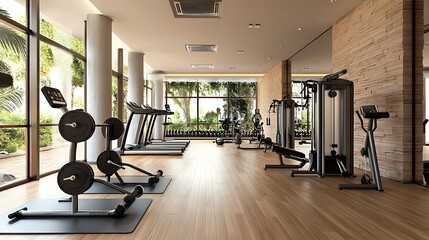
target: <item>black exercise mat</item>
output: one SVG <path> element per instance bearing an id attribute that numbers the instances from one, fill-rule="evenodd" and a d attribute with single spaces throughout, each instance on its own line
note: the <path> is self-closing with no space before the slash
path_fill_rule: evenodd
<path id="1" fill-rule="evenodd" d="M 0 234 L 96 234 L 113 233 L 118 234 L 129 233 L 133 232 L 153 200 L 144 198 L 138 199 L 128 208 L 123 217 L 118 218 L 112 217 L 51 217 L 25 218 L 17 220 L 9 220 L 7 215 L 26 206 L 30 210 L 64 210 L 71 209 L 71 202 L 66 202 L 59 203 L 57 199 L 40 199 L 32 201 L 9 211 L 1 213 L 0 218 Z M 112 209 L 123 200 L 121 199 L 79 199 L 79 210 L 103 210 Z"/>
<path id="2" fill-rule="evenodd" d="M 111 178 L 111 183 L 113 183 L 120 187 L 124 188 L 126 190 L 131 192 L 135 186 L 139 184 L 144 187 L 144 194 L 160 194 L 164 193 L 172 179 L 171 177 L 160 177 L 158 182 L 152 185 L 148 184 L 147 181 L 148 177 L 138 176 L 123 176 L 122 178 L 126 183 L 121 185 L 116 178 Z M 97 182 L 95 182 L 89 190 L 84 193 L 86 194 L 120 194 L 120 192 L 106 186 Z"/>

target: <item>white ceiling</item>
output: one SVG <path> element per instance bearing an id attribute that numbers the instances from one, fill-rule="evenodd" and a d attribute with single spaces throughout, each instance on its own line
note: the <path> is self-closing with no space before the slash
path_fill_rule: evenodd
<path id="1" fill-rule="evenodd" d="M 145 61 L 155 70 L 159 70 L 168 73 L 265 73 L 279 61 L 287 59 L 360 4 L 363 0 L 338 0 L 334 3 L 328 0 L 222 0 L 219 19 L 174 18 L 173 14 L 168 0 L 90 0 L 102 14 L 109 16 L 113 19 L 113 30 L 132 50 L 145 53 Z M 218 44 L 219 48 L 217 53 L 186 53 L 185 44 L 195 44 Z M 216 68 L 208 70 L 190 70 L 190 64 L 214 64 Z M 261 23 L 261 29 L 247 29 L 249 23 Z M 237 50 L 246 50 L 243 54 L 236 53 Z M 302 27 L 303 31 L 298 31 L 297 27 Z"/>
<path id="2" fill-rule="evenodd" d="M 290 57 L 343 16 L 360 4 L 363 0 L 337 0 L 334 4 L 327 0 L 223 0 L 220 12 L 221 19 L 174 19 L 168 0 L 124 0 L 120 1 L 108 0 L 41 0 L 41 10 L 43 15 L 67 29 L 73 34 L 83 39 L 83 23 L 88 13 L 102 13 L 113 18 L 113 31 L 125 42 L 116 44 L 126 50 L 145 52 L 145 60 L 153 69 L 173 73 L 265 73 L 275 64 Z M 331 71 L 331 35 L 329 31 L 292 58 L 293 62 L 292 67 L 293 73 L 325 73 Z M 219 53 L 186 53 L 184 43 L 219 43 Z M 190 63 L 215 63 L 215 69 L 208 71 L 196 71 L 189 68 Z M 425 25 L 429 25 L 429 0 L 424 0 L 424 7 Z M 424 47 L 424 66 L 429 67 L 429 46 Z M 250 23 L 262 23 L 262 29 L 252 31 L 246 27 Z M 429 45 L 429 34 L 425 34 L 425 43 Z M 243 55 L 235 52 L 240 49 L 247 50 Z M 304 31 L 297 31 L 297 26 L 303 27 Z M 20 3 L 24 0 L 15 0 Z M 237 68 L 232 71 L 230 67 Z M 281 43 L 283 48 L 278 48 Z"/>

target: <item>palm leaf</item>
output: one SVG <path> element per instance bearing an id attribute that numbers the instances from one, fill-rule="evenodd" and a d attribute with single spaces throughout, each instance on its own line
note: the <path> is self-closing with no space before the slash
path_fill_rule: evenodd
<path id="1" fill-rule="evenodd" d="M 10 18 L 10 17 L 9 13 L 5 10 L 1 8 L 0 9 L 0 14 L 6 16 L 4 17 Z"/>
<path id="2" fill-rule="evenodd" d="M 14 30 L 3 25 L 0 25 L 0 46 L 4 48 L 6 50 L 10 50 L 17 54 L 20 54 L 25 55 L 26 43 L 25 39 L 18 35 Z"/>
<path id="3" fill-rule="evenodd" d="M 24 93 L 22 89 L 14 88 L 6 88 L 4 89 L 0 89 L 0 110 L 6 110 L 4 111 L 12 112 L 16 109 L 22 106 L 23 102 L 23 93 Z"/>
<path id="4" fill-rule="evenodd" d="M 10 74 L 10 70 L 8 65 L 4 62 L 0 60 L 0 72 Z"/>

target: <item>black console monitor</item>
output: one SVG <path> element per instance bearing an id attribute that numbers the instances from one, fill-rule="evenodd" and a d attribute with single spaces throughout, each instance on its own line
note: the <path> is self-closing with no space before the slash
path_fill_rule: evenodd
<path id="1" fill-rule="evenodd" d="M 165 104 L 165 110 L 167 111 L 171 111 L 171 109 L 169 105 L 170 104 Z"/>
<path id="2" fill-rule="evenodd" d="M 360 109 L 361 115 L 365 118 L 381 119 L 382 118 L 389 118 L 389 113 L 387 112 L 379 112 L 377 105 L 368 105 L 364 106 L 361 106 Z"/>
<path id="3" fill-rule="evenodd" d="M 41 88 L 41 90 L 43 94 L 52 108 L 60 108 L 68 106 L 63 96 L 60 91 L 58 89 L 45 86 Z"/>

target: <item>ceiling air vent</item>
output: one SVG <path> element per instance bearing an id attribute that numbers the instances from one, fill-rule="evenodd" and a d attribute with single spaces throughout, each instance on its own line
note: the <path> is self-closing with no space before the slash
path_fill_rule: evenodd
<path id="1" fill-rule="evenodd" d="M 192 69 L 214 69 L 214 65 L 212 64 L 191 64 L 190 67 Z"/>
<path id="2" fill-rule="evenodd" d="M 183 18 L 190 17 L 218 17 L 219 9 L 221 0 L 169 0 L 174 13 L 175 17 L 185 17 Z"/>
<path id="3" fill-rule="evenodd" d="M 187 52 L 217 52 L 218 46 L 217 44 L 186 44 L 185 47 Z"/>

